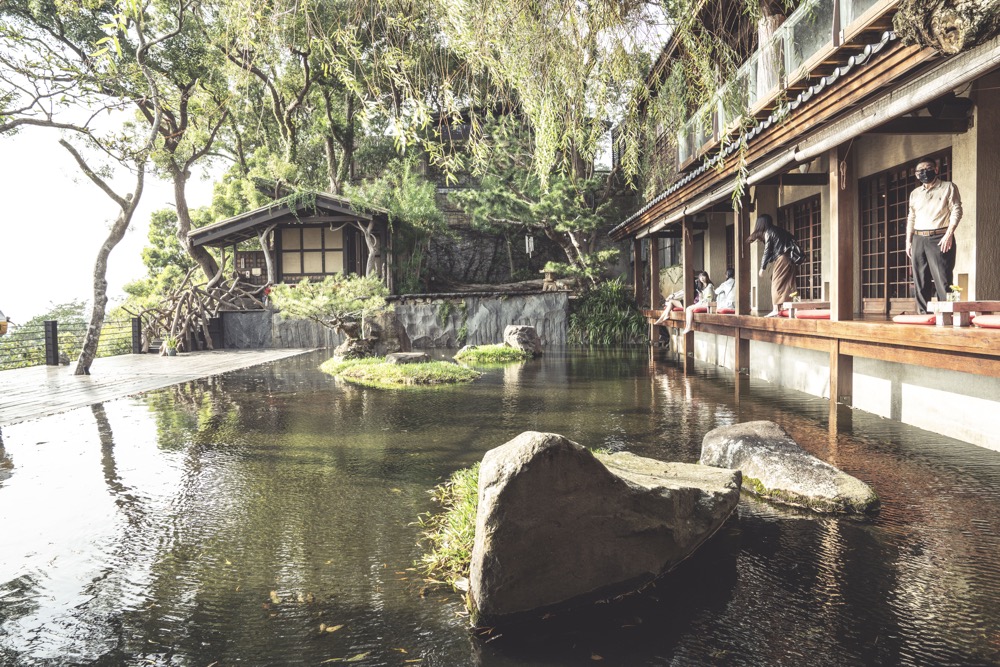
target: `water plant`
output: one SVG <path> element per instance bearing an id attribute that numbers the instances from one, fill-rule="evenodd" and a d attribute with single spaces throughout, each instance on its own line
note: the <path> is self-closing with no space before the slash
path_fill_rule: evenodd
<path id="1" fill-rule="evenodd" d="M 500 364 L 523 361 L 531 358 L 531 354 L 520 349 L 514 348 L 504 344 L 470 346 L 459 351 L 455 356 L 456 361 L 474 364 Z"/>
<path id="2" fill-rule="evenodd" d="M 427 551 L 416 564 L 427 576 L 443 582 L 457 590 L 462 588 L 469 575 L 475 535 L 475 527 L 478 502 L 478 481 L 480 464 L 476 463 L 471 467 L 456 471 L 444 482 L 433 488 L 429 493 L 442 510 L 436 513 L 429 512 L 418 517 L 417 524 L 421 529 L 420 539 L 427 547 Z"/>
<path id="3" fill-rule="evenodd" d="M 644 341 L 647 334 L 647 323 L 635 304 L 628 285 L 619 277 L 602 283 L 590 290 L 577 302 L 569 319 L 568 336 L 570 343 L 597 345 L 617 345 Z"/>
<path id="4" fill-rule="evenodd" d="M 323 363 L 320 368 L 324 372 L 354 383 L 380 388 L 393 388 L 422 387 L 469 382 L 481 376 L 479 372 L 456 364 L 440 361 L 432 361 L 421 363 L 399 364 L 388 363 L 382 358 L 372 357 L 368 358 L 344 360 L 331 359 Z"/>

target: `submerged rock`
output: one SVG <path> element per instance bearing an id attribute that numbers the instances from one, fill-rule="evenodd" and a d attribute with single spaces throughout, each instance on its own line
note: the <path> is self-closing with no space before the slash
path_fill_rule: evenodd
<path id="1" fill-rule="evenodd" d="M 862 513 L 878 509 L 879 503 L 878 496 L 870 486 L 804 451 L 778 424 L 768 421 L 754 421 L 714 429 L 704 436 L 700 461 L 703 465 L 740 470 L 743 474 L 744 488 L 757 495 L 778 503 L 809 508 L 820 512 Z"/>
<path id="2" fill-rule="evenodd" d="M 510 347 L 521 350 L 534 356 L 538 356 L 542 354 L 542 348 L 541 341 L 534 327 L 525 325 L 509 325 L 505 328 L 503 338 L 505 344 Z"/>
<path id="3" fill-rule="evenodd" d="M 596 457 L 588 450 L 558 434 L 526 432 L 485 455 L 479 472 L 479 498 L 469 591 L 474 623 L 490 625 L 523 613 L 587 602 L 637 589 L 678 565 L 721 526 L 739 502 L 740 473 L 691 464 L 665 463 L 624 453 Z"/>

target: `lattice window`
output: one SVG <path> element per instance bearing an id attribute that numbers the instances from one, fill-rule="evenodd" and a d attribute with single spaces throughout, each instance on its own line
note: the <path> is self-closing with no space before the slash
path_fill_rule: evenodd
<path id="1" fill-rule="evenodd" d="M 919 184 L 915 176 L 915 165 L 925 160 L 935 162 L 940 179 L 951 180 L 952 167 L 951 148 L 915 160 L 859 180 L 859 203 L 861 230 L 861 265 L 862 297 L 866 299 L 910 299 L 914 297 L 910 262 L 905 253 L 906 222 L 909 195 Z"/>
<path id="2" fill-rule="evenodd" d="M 343 229 L 332 230 L 328 227 L 316 226 L 296 226 L 281 229 L 281 244 L 280 249 L 281 273 L 284 281 L 296 280 L 306 277 L 318 277 L 345 271 L 344 251 L 345 247 Z"/>
<path id="3" fill-rule="evenodd" d="M 779 208 L 778 214 L 783 226 L 795 236 L 803 251 L 806 259 L 799 265 L 796 287 L 800 298 L 818 300 L 822 298 L 821 235 L 822 230 L 821 201 L 819 194 Z"/>

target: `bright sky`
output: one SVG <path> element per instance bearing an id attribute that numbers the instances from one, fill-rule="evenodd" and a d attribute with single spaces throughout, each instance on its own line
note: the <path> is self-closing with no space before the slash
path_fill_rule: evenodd
<path id="1" fill-rule="evenodd" d="M 29 128 L 15 136 L 0 136 L 0 310 L 15 323 L 21 323 L 57 304 L 77 299 L 92 302 L 94 260 L 119 210 L 110 198 L 79 171 L 75 161 L 58 143 L 59 130 Z M 123 285 L 146 274 L 139 254 L 147 242 L 149 217 L 152 211 L 173 206 L 172 185 L 148 176 L 140 205 L 124 238 L 110 254 L 107 276 L 112 304 L 124 298 Z M 189 204 L 193 208 L 211 203 L 211 183 L 195 175 L 188 185 Z M 133 175 L 113 181 L 119 194 L 130 193 L 135 181 Z"/>

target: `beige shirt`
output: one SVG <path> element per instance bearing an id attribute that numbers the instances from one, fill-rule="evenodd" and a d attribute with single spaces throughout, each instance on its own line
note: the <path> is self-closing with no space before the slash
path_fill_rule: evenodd
<path id="1" fill-rule="evenodd" d="M 962 217 L 962 206 L 958 188 L 951 182 L 939 181 L 929 189 L 922 185 L 913 190 L 909 198 L 909 208 L 907 222 L 908 228 L 923 231 L 956 226 Z"/>

